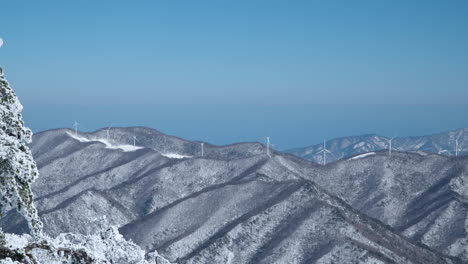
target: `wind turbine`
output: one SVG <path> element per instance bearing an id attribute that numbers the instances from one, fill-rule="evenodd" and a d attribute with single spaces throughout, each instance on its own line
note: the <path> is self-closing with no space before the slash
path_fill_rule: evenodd
<path id="1" fill-rule="evenodd" d="M 267 155 L 270 156 L 270 137 L 267 136 L 266 138 L 267 140 Z"/>
<path id="2" fill-rule="evenodd" d="M 136 137 L 134 134 L 133 139 L 133 145 L 136 146 Z"/>
<path id="3" fill-rule="evenodd" d="M 110 130 L 112 127 L 112 125 L 108 127 L 106 131 L 106 138 L 108 142 L 110 138 Z"/>
<path id="4" fill-rule="evenodd" d="M 459 144 L 458 137 L 455 141 L 455 153 L 457 157 L 459 152 L 465 150 L 462 148 L 463 144 L 462 143 L 460 147 Z"/>
<path id="5" fill-rule="evenodd" d="M 204 154 L 204 144 L 206 143 L 202 142 L 201 143 L 201 155 L 203 158 Z"/>
<path id="6" fill-rule="evenodd" d="M 461 135 L 460 133 L 456 138 L 455 141 L 455 156 L 458 156 L 459 151 L 463 151 L 464 150 L 460 148 L 459 145 L 459 139 Z"/>
<path id="7" fill-rule="evenodd" d="M 316 153 L 323 153 L 323 156 L 322 165 L 325 165 L 326 163 L 326 155 L 327 153 L 330 154 L 332 153 L 327 149 L 326 148 L 326 142 L 324 139 L 323 145 L 323 149 L 320 151 Z"/>
<path id="8" fill-rule="evenodd" d="M 74 121 L 73 128 L 74 126 L 75 131 L 75 135 L 77 135 L 77 132 L 79 124 L 77 121 Z"/>
<path id="9" fill-rule="evenodd" d="M 387 139 L 389 147 L 388 149 L 389 151 L 389 156 L 391 156 L 392 152 L 392 142 L 395 137 L 391 137 L 393 138 Z"/>

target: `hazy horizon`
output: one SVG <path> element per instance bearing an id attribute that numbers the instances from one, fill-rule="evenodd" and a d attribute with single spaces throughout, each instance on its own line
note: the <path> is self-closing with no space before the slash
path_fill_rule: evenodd
<path id="1" fill-rule="evenodd" d="M 59 127 L 70 127 L 74 120 L 81 122 L 83 130 L 92 130 L 112 124 L 118 126 L 136 125 L 152 127 L 172 135 L 219 144 L 226 144 L 242 141 L 260 141 L 268 134 L 279 149 L 304 146 L 335 137 L 373 133 L 392 136 L 426 135 L 468 126 L 468 33 L 468 1 L 460 1 L 349 1 L 196 1 L 182 3 L 174 1 L 140 1 L 136 3 L 116 1 L 81 1 L 77 2 L 50 0 L 47 5 L 41 2 L 3 1 L 0 22 L 0 37 L 5 41 L 0 50 L 0 65 L 25 108 L 26 124 L 36 131 Z"/>
<path id="2" fill-rule="evenodd" d="M 464 119 L 468 110 L 468 105 L 280 105 L 139 105 L 25 105 L 23 116 L 26 123 L 35 133 L 54 128 L 72 127 L 74 120 L 80 123 L 79 130 L 90 131 L 110 126 L 142 126 L 154 128 L 164 133 L 192 140 L 199 140 L 221 145 L 245 141 L 255 141 L 264 142 L 266 136 L 270 136 L 275 148 L 281 150 L 312 145 L 331 138 L 369 134 L 378 134 L 384 136 L 419 136 L 455 130 L 461 128 L 468 127 L 468 120 Z M 436 113 L 431 116 L 427 112 Z M 434 118 L 439 122 L 433 122 Z"/>

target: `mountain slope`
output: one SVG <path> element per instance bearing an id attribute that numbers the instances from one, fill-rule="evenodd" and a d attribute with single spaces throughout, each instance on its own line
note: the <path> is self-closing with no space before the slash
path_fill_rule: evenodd
<path id="1" fill-rule="evenodd" d="M 458 138 L 458 155 L 468 154 L 468 128 L 464 128 L 458 130 L 442 133 L 427 136 L 413 137 L 398 137 L 392 140 L 392 149 L 400 151 L 413 152 L 423 151 L 429 153 L 438 153 L 449 156 L 456 156 L 455 150 L 457 146 L 456 141 Z M 351 156 L 368 152 L 381 150 L 389 148 L 389 138 L 376 135 L 365 135 L 361 136 L 355 136 L 332 139 L 326 142 L 326 148 L 330 150 L 331 154 L 327 155 L 326 159 L 327 163 Z M 284 151 L 302 158 L 319 163 L 323 163 L 323 155 L 319 153 L 323 148 L 323 143 L 305 147 L 292 149 Z"/>
<path id="2" fill-rule="evenodd" d="M 465 226 L 468 213 L 468 204 L 466 199 L 462 199 L 460 193 L 468 189 L 467 181 L 461 181 L 466 184 L 459 184 L 457 191 L 452 187 L 453 182 L 457 182 L 468 174 L 468 157 L 447 157 L 435 154 L 425 154 L 394 152 L 390 157 L 386 151 L 380 151 L 356 156 L 323 166 L 305 165 L 298 167 L 301 175 L 306 175 L 310 179 L 329 192 L 341 198 L 353 207 L 364 213 L 389 225 L 398 232 L 416 241 L 448 254 L 453 254 L 458 240 L 467 238 L 468 230 Z"/>
<path id="3" fill-rule="evenodd" d="M 400 213 L 397 217 L 379 218 L 375 211 L 385 211 L 390 203 L 360 208 L 359 202 L 366 199 L 361 190 L 367 190 L 369 199 L 392 194 L 392 188 L 381 188 L 382 179 L 396 178 L 382 176 L 382 166 L 374 165 L 379 157 L 381 163 L 398 161 L 396 154 L 390 158 L 384 153 L 323 166 L 308 162 L 288 154 L 275 152 L 271 158 L 265 155 L 264 147 L 257 143 L 247 143 L 224 146 L 208 146 L 209 157 L 196 157 L 196 148 L 200 144 L 168 136 L 143 128 L 120 128 L 115 130 L 109 141 L 104 130 L 93 133 L 74 133 L 66 129 L 54 130 L 37 134 L 31 147 L 41 173 L 33 188 L 36 194 L 36 202 L 47 233 L 54 235 L 63 232 L 93 233 L 99 227 L 99 217 L 106 215 L 110 223 L 119 226 L 122 233 L 145 249 L 155 249 L 170 260 L 182 263 L 283 263 L 287 260 L 293 263 L 349 263 L 353 261 L 360 263 L 457 263 L 457 259 L 450 259 L 418 243 L 418 239 L 412 242 L 403 236 L 414 239 L 413 235 L 404 233 L 405 229 L 395 230 L 365 215 L 371 216 L 393 226 L 415 215 Z M 427 166 L 414 166 L 414 159 L 426 160 L 427 164 L 439 161 L 435 166 L 446 163 L 447 169 L 431 173 L 430 169 L 420 171 L 427 179 L 427 184 L 421 184 L 421 191 L 428 193 L 444 176 L 439 172 L 448 171 L 455 159 L 408 154 L 408 163 L 395 163 L 396 166 L 422 168 Z M 463 257 L 462 245 L 466 236 L 457 233 L 452 237 L 441 228 L 442 233 L 454 241 L 440 246 L 440 251 Z M 341 189 L 349 183 L 346 177 L 353 174 L 367 180 L 353 188 L 363 196 L 360 201 Z M 7 231 L 21 232 L 21 219 L 11 212 L 0 224 Z M 440 201 L 429 196 L 408 196 L 409 204 L 416 206 L 427 204 L 428 208 Z M 149 145 L 132 147 L 129 141 L 135 133 L 139 141 Z M 427 217 L 414 217 L 414 224 L 423 223 Z M 448 217 L 457 227 L 463 218 Z M 459 178 L 461 171 L 450 174 L 450 180 Z M 169 153 L 191 158 L 168 158 Z M 458 193 L 463 193 L 465 185 L 458 183 Z M 437 212 L 436 219 L 442 219 L 444 214 Z M 343 199 L 361 212 L 345 204 Z M 448 186 L 449 180 L 439 186 Z M 402 211 L 411 206 L 404 204 Z"/>
<path id="4" fill-rule="evenodd" d="M 297 180 L 282 183 L 264 182 L 254 180 L 225 186 L 220 190 L 202 194 L 197 199 L 185 201 L 186 205 L 180 204 L 148 216 L 134 223 L 124 226 L 121 230 L 125 235 L 145 247 L 158 250 L 161 254 L 178 263 L 329 263 L 350 263 L 356 261 L 360 263 L 443 263 L 451 261 L 427 249 L 413 244 L 381 224 L 361 215 L 340 201 L 320 190 L 309 181 Z M 177 232 L 164 241 L 158 241 L 172 230 Z M 245 194 L 239 198 L 231 194 L 241 192 Z M 191 219 L 181 218 L 181 215 L 189 215 Z"/>

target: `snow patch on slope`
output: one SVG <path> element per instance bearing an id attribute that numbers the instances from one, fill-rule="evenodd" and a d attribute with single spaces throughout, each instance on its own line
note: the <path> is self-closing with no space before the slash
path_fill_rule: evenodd
<path id="1" fill-rule="evenodd" d="M 125 152 L 129 152 L 138 150 L 143 148 L 143 147 L 124 144 L 115 145 L 111 143 L 107 140 L 106 139 L 96 138 L 90 139 L 83 137 L 67 132 L 68 135 L 73 138 L 81 142 L 99 142 L 103 144 L 104 144 L 107 149 L 119 149 Z"/>
<path id="2" fill-rule="evenodd" d="M 397 215 L 401 215 L 401 211 L 402 209 L 399 202 L 395 199 L 390 198 L 390 195 L 381 200 L 381 204 L 382 203 L 384 219 L 387 219 L 387 223 L 391 225 L 395 224 L 395 220 Z M 397 184 L 395 180 L 395 175 L 392 169 L 388 165 L 387 164 L 383 170 L 383 174 L 379 186 L 380 189 L 385 190 L 385 193 L 390 193 L 394 190 L 394 186 Z"/>
<path id="3" fill-rule="evenodd" d="M 22 248 L 26 247 L 29 243 L 31 239 L 30 235 L 27 234 L 19 235 L 7 233 L 5 233 L 5 237 L 6 241 L 5 247 L 10 248 L 16 249 L 18 248 Z"/>
<path id="4" fill-rule="evenodd" d="M 454 256 L 457 256 L 463 259 L 468 259 L 468 239 L 465 237 L 457 239 L 449 248 L 448 247 L 447 253 Z M 468 217 L 466 217 L 464 227 L 465 225 L 465 232 L 468 232 Z"/>
<path id="5" fill-rule="evenodd" d="M 356 149 L 364 146 L 365 144 L 365 142 L 361 142 L 353 146 L 354 149 Z"/>
<path id="6" fill-rule="evenodd" d="M 178 159 L 191 158 L 194 156 L 187 156 L 174 153 L 161 153 L 162 156 L 173 159 Z"/>
<path id="7" fill-rule="evenodd" d="M 370 152 L 366 153 L 363 154 L 359 155 L 358 155 L 349 159 L 350 160 L 354 160 L 364 158 L 368 156 L 371 156 L 377 154 L 374 152 Z"/>

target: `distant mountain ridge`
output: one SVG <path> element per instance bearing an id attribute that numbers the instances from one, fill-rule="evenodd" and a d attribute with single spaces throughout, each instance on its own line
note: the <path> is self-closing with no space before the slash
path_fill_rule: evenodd
<path id="1" fill-rule="evenodd" d="M 467 223 L 468 193 L 468 157 L 449 157 L 427 153 L 406 153 L 395 151 L 390 157 L 386 151 L 379 151 L 353 156 L 325 166 L 319 165 L 286 153 L 273 151 L 271 156 L 266 155 L 265 146 L 259 143 L 242 143 L 224 146 L 214 146 L 206 143 L 203 158 L 200 142 L 194 142 L 167 135 L 149 128 L 112 128 L 108 135 L 105 128 L 91 133 L 76 133 L 69 129 L 51 130 L 35 134 L 31 148 L 41 175 L 33 186 L 36 203 L 47 233 L 53 235 L 63 232 L 93 233 L 98 223 L 92 220 L 105 215 L 111 224 L 119 226 L 122 234 L 145 249 L 156 250 L 167 259 L 181 263 L 284 263 L 293 260 L 297 263 L 461 263 L 468 260 L 468 228 Z M 20 232 L 26 228 L 17 214 L 10 212 L 0 223 L 6 232 Z M 133 147 L 133 136 L 137 141 Z"/>
<path id="2" fill-rule="evenodd" d="M 397 151 L 414 152 L 421 151 L 431 153 L 436 153 L 449 156 L 456 156 L 456 139 L 458 139 L 458 155 L 468 154 L 468 128 L 463 128 L 457 130 L 424 136 L 404 137 L 397 137 L 392 140 L 392 149 Z M 331 153 L 326 156 L 327 163 L 336 161 L 340 159 L 363 153 L 386 149 L 390 148 L 388 140 L 391 138 L 372 134 L 367 135 L 343 137 L 332 139 L 326 141 L 326 147 Z M 323 154 L 319 153 L 323 148 L 323 143 L 318 144 L 306 147 L 289 149 L 284 151 L 302 158 L 318 163 L 323 163 Z"/>
<path id="3" fill-rule="evenodd" d="M 207 142 L 186 140 L 178 137 L 165 134 L 155 129 L 144 127 L 132 127 L 126 128 L 113 127 L 100 129 L 94 132 L 80 132 L 79 136 L 89 140 L 98 142 L 107 141 L 112 145 L 133 145 L 133 137 L 135 137 L 137 146 L 151 149 L 163 155 L 169 155 L 193 157 L 202 157 L 202 147 L 201 143 L 203 143 L 203 157 L 207 158 L 222 159 L 244 158 L 265 153 L 265 146 L 257 142 L 244 142 L 220 146 L 211 144 Z M 38 145 L 37 151 L 42 150 L 41 141 L 42 135 L 47 134 L 47 137 L 56 134 L 63 136 L 65 131 L 72 136 L 76 133 L 70 129 L 54 129 L 41 132 L 35 134 L 33 145 Z"/>

